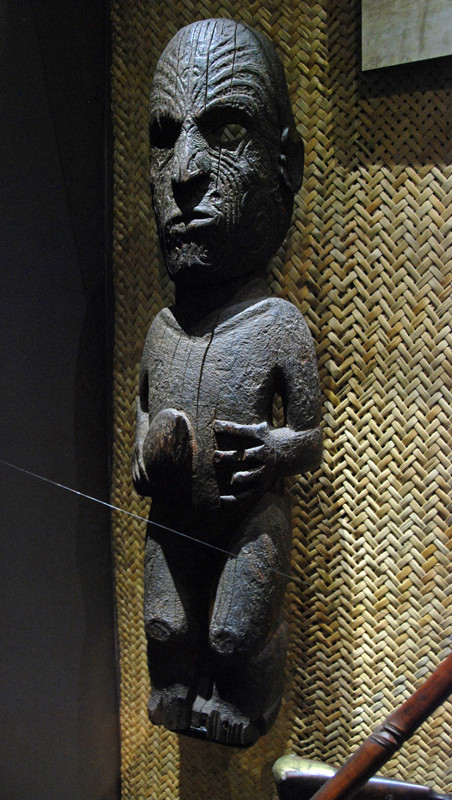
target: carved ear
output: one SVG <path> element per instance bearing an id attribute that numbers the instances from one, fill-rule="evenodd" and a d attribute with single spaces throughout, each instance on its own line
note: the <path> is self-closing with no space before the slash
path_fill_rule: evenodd
<path id="1" fill-rule="evenodd" d="M 279 157 L 279 170 L 283 181 L 291 192 L 296 193 L 300 188 L 302 183 L 304 166 L 304 148 L 302 138 L 294 127 L 291 131 L 287 126 L 283 131 L 281 137 L 281 151 Z"/>

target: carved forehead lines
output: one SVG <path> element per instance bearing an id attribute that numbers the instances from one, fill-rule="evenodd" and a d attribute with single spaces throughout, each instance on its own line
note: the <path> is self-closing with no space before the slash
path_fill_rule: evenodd
<path id="1" fill-rule="evenodd" d="M 193 24 L 183 29 L 170 41 L 157 66 L 151 90 L 150 113 L 154 118 L 167 113 L 182 121 L 189 109 L 195 116 L 201 114 L 210 103 L 223 102 L 229 95 L 231 104 L 247 109 L 254 115 L 263 114 L 277 123 L 277 114 L 273 101 L 277 90 L 264 48 L 254 32 L 229 20 L 209 20 Z"/>

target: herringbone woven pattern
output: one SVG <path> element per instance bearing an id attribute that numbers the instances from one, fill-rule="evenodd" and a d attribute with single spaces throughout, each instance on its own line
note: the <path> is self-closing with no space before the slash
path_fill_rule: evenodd
<path id="1" fill-rule="evenodd" d="M 290 235 L 268 274 L 273 291 L 300 306 L 316 340 L 324 400 L 325 456 L 319 472 L 290 483 L 294 525 L 293 576 L 287 602 L 292 633 L 287 672 L 287 696 L 275 729 L 249 752 L 237 752 L 179 737 L 149 725 L 146 715 L 148 681 L 141 619 L 143 523 L 120 514 L 113 519 L 121 670 L 124 800 L 261 800 L 274 797 L 270 766 L 282 753 L 292 751 L 340 764 L 379 721 L 413 691 L 449 650 L 452 635 L 449 508 L 450 441 L 446 432 L 450 410 L 450 312 L 452 185 L 447 127 L 450 113 L 449 59 L 361 75 L 359 68 L 359 0 L 217 2 L 195 5 L 173 1 L 114 0 L 113 103 L 115 138 L 115 228 L 114 251 L 116 308 L 114 504 L 146 517 L 148 505 L 134 496 L 129 475 L 134 422 L 133 408 L 142 344 L 151 318 L 170 301 L 171 290 L 158 250 L 147 185 L 147 92 L 157 57 L 177 28 L 200 17 L 229 16 L 260 28 L 274 41 L 284 61 L 298 123 L 306 144 L 306 172 Z M 450 702 L 434 715 L 386 769 L 386 773 L 452 790 Z"/>

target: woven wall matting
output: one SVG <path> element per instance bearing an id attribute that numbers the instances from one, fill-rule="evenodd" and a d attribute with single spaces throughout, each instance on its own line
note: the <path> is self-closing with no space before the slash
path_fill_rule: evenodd
<path id="1" fill-rule="evenodd" d="M 274 41 L 285 65 L 298 124 L 306 145 L 306 173 L 286 247 L 273 262 L 269 275 L 272 291 L 296 303 L 308 321 L 317 347 L 324 402 L 325 454 L 319 472 L 290 482 L 294 525 L 293 576 L 300 580 L 289 585 L 287 608 L 291 629 L 285 702 L 274 730 L 247 752 L 181 738 L 147 722 L 148 681 L 141 616 L 144 523 L 118 513 L 113 520 L 121 671 L 123 769 L 123 800 L 261 800 L 275 797 L 270 765 L 288 751 L 340 764 L 370 730 L 409 695 L 449 651 L 452 628 L 448 502 L 450 451 L 447 428 L 450 411 L 450 313 L 452 178 L 447 151 L 450 112 L 450 59 L 362 74 L 359 67 L 359 0 L 207 2 L 198 5 L 174 1 L 113 0 L 113 101 L 115 144 L 115 223 L 114 254 L 116 306 L 114 504 L 146 518 L 149 506 L 132 491 L 130 473 L 135 398 L 142 344 L 151 319 L 172 297 L 159 252 L 148 193 L 147 94 L 156 58 L 179 27 L 200 17 L 230 16 L 263 30 Z M 451 703 L 445 704 L 386 767 L 387 774 L 452 790 Z"/>

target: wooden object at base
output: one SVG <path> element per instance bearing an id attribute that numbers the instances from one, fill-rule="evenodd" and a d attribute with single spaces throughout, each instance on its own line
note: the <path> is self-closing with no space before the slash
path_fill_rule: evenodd
<path id="1" fill-rule="evenodd" d="M 291 755 L 279 758 L 274 766 L 273 771 L 278 793 L 279 800 L 310 800 L 323 785 L 337 773 L 336 769 L 320 762 Z M 379 776 L 374 776 L 355 793 L 355 800 L 401 800 L 450 800 L 450 796 L 437 793 L 429 787 L 386 778 Z"/>
<path id="2" fill-rule="evenodd" d="M 344 765 L 313 796 L 312 800 L 348 800 L 382 767 L 401 746 L 452 692 L 452 652 L 407 701 L 388 717 L 363 743 Z"/>

